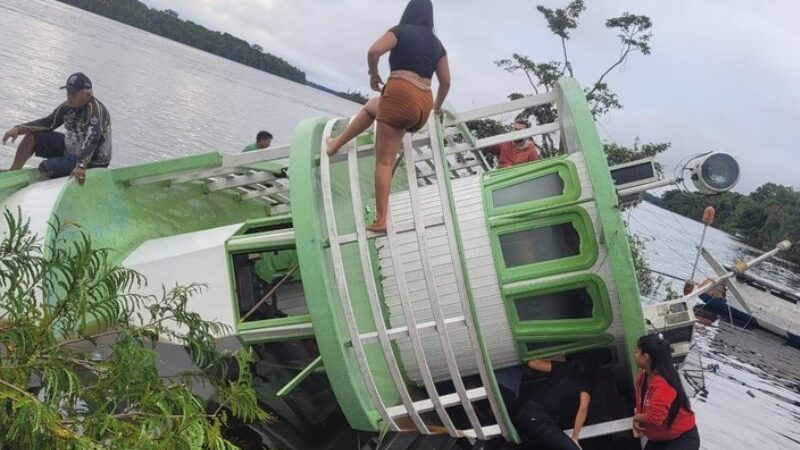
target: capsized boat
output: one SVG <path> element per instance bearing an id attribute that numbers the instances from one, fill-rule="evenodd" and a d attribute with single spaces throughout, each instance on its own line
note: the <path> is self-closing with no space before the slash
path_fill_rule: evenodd
<path id="1" fill-rule="evenodd" d="M 704 302 L 702 308 L 706 308 L 733 322 L 748 328 L 761 328 L 783 338 L 793 346 L 800 347 L 800 295 L 788 289 L 753 275 L 740 273 L 730 282 L 734 284 L 737 293 L 733 294 L 727 289 L 721 289 L 713 290 L 698 297 Z"/>
<path id="2" fill-rule="evenodd" d="M 68 179 L 37 181 L 32 171 L 0 174 L 0 200 L 5 208 L 21 211 L 44 240 L 53 240 L 47 223 L 55 218 L 80 224 L 97 245 L 113 249 L 113 261 L 144 273 L 154 294 L 164 286 L 202 281 L 208 288 L 192 300 L 192 309 L 229 327 L 230 333 L 218 337 L 222 346 L 249 346 L 255 351 L 254 384 L 261 402 L 310 440 L 308 430 L 324 430 L 333 417 L 343 417 L 358 431 L 411 430 L 424 434 L 445 433 L 455 437 L 520 441 L 496 381 L 496 372 L 534 358 L 589 356 L 602 367 L 582 441 L 584 448 L 642 448 L 630 432 L 633 407 L 634 347 L 647 329 L 614 179 L 624 179 L 627 195 L 656 176 L 652 164 L 625 166 L 613 178 L 581 87 L 572 79 L 562 79 L 551 92 L 474 110 L 430 118 L 424 130 L 405 138 L 391 190 L 389 228 L 384 235 L 369 234 L 364 226 L 372 215 L 374 150 L 372 134 L 363 134 L 331 159 L 325 154 L 325 139 L 345 127 L 346 118 L 314 118 L 299 123 L 289 146 L 241 154 L 210 153 L 129 167 L 90 170 L 83 188 Z M 541 136 L 556 143 L 563 155 L 494 171 L 479 149 L 511 140 Z M 469 121 L 508 115 L 533 107 L 549 107 L 558 112 L 555 122 L 478 139 L 467 126 Z M 161 344 L 166 370 L 178 370 L 182 349 L 166 341 Z M 681 319 L 693 323 L 690 309 Z"/>

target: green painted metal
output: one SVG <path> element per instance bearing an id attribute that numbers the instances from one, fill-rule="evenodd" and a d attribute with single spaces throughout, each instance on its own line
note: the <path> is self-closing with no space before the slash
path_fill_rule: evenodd
<path id="1" fill-rule="evenodd" d="M 283 214 L 272 216 L 246 220 L 242 228 L 237 231 L 236 235 L 241 235 L 252 229 L 264 227 L 274 227 L 287 228 L 281 225 L 287 225 L 291 226 L 292 222 L 292 218 L 291 214 Z"/>
<path id="2" fill-rule="evenodd" d="M 613 320 L 613 315 L 606 285 L 600 277 L 592 273 L 582 272 L 565 277 L 548 280 L 531 279 L 527 282 L 515 283 L 511 286 L 505 285 L 502 290 L 507 314 L 515 337 L 553 337 L 565 335 L 589 335 L 603 332 L 610 326 Z M 518 299 L 539 295 L 543 295 L 566 291 L 574 288 L 585 288 L 593 300 L 592 318 L 549 320 L 520 320 L 515 303 Z"/>
<path id="3" fill-rule="evenodd" d="M 53 213 L 62 223 L 67 222 L 78 224 L 83 230 L 90 230 L 93 245 L 111 249 L 111 262 L 120 263 L 132 251 L 147 240 L 176 235 L 239 223 L 245 220 L 263 217 L 267 214 L 266 206 L 254 201 L 243 202 L 231 201 L 232 194 L 225 192 L 203 194 L 201 186 L 188 183 L 167 188 L 157 183 L 151 185 L 131 186 L 116 181 L 114 170 L 94 169 L 85 182 L 90 188 L 80 186 L 76 183 L 66 183 Z M 68 230 L 65 237 L 68 242 L 77 236 L 78 230 Z M 52 230 L 47 234 L 47 241 L 52 243 Z"/>
<path id="4" fill-rule="evenodd" d="M 40 180 L 40 176 L 37 169 L 23 169 L 19 170 L 6 172 L 0 172 L 0 202 L 4 201 L 8 197 L 15 192 L 30 184 Z"/>
<path id="5" fill-rule="evenodd" d="M 604 347 L 612 343 L 615 338 L 611 335 L 606 333 L 587 337 L 586 335 L 570 336 L 563 336 L 558 339 L 544 338 L 516 338 L 517 348 L 522 360 L 527 361 L 533 359 L 546 358 L 555 356 L 561 354 L 590 350 Z M 529 343 L 543 344 L 550 343 L 554 344 L 541 349 L 529 350 L 526 344 Z"/>
<path id="6" fill-rule="evenodd" d="M 551 275 L 577 271 L 590 268 L 598 258 L 598 247 L 591 219 L 586 211 L 577 205 L 568 207 L 539 211 L 532 211 L 528 214 L 522 215 L 512 218 L 497 219 L 489 218 L 490 236 L 495 264 L 502 284 L 506 283 Z M 504 234 L 547 226 L 570 223 L 576 230 L 580 239 L 579 254 L 563 258 L 513 267 L 506 267 L 500 244 L 499 237 Z"/>
<path id="7" fill-rule="evenodd" d="M 284 397 L 290 393 L 309 376 L 314 373 L 316 369 L 322 365 L 323 361 L 321 356 L 319 356 L 309 364 L 296 376 L 275 394 L 279 397 Z"/>
<path id="8" fill-rule="evenodd" d="M 250 321 L 241 323 L 236 327 L 240 331 L 244 331 L 268 328 L 273 327 L 306 323 L 311 321 L 311 316 L 307 314 L 303 315 L 291 316 L 280 318 L 255 321 Z"/>
<path id="9" fill-rule="evenodd" d="M 295 237 L 291 228 L 287 228 L 258 233 L 233 236 L 226 241 L 226 248 L 228 252 L 254 252 L 268 249 L 273 250 L 295 248 Z"/>
<path id="10" fill-rule="evenodd" d="M 177 174 L 181 172 L 219 167 L 222 161 L 221 153 L 215 152 L 205 153 L 166 161 L 162 161 L 126 167 L 113 170 L 114 176 L 114 181 L 124 183 L 140 178 L 173 173 Z"/>
<path id="11" fill-rule="evenodd" d="M 611 266 L 616 284 L 629 359 L 632 362 L 637 340 L 646 331 L 642 309 L 639 288 L 631 255 L 624 222 L 618 206 L 618 200 L 601 141 L 598 134 L 583 91 L 574 79 L 567 78 L 559 80 L 558 85 L 562 95 L 562 103 L 558 108 L 566 122 L 563 128 L 574 132 L 574 136 L 564 136 L 566 143 L 579 146 L 574 150 L 582 150 L 593 188 L 605 243 L 609 253 L 608 262 Z M 636 367 L 632 363 L 630 368 L 632 375 L 636 375 Z"/>
<path id="12" fill-rule="evenodd" d="M 247 345 L 252 345 L 261 343 L 280 342 L 284 342 L 301 339 L 315 339 L 315 334 L 312 321 L 310 315 L 300 315 L 284 318 L 242 323 L 237 328 L 237 334 L 241 342 Z M 312 326 L 292 327 L 290 325 L 312 325 Z M 279 327 L 287 327 L 287 329 L 281 330 L 275 330 Z M 264 331 L 263 335 L 259 335 L 256 331 Z M 243 329 L 244 326 L 253 327 L 249 329 Z"/>
<path id="13" fill-rule="evenodd" d="M 513 424 L 502 396 L 497 394 L 500 390 L 494 372 L 491 360 L 488 354 L 488 348 L 478 319 L 473 322 L 477 334 L 484 365 L 488 370 L 488 381 L 492 384 L 491 389 L 487 389 L 487 394 L 493 395 L 493 399 L 498 406 L 502 417 L 496 417 L 497 421 L 502 421 L 509 432 L 511 440 L 519 444 L 521 440 Z M 450 176 L 438 181 L 445 183 L 450 205 L 450 213 L 454 219 L 453 224 L 456 239 L 458 244 L 459 256 L 462 265 L 465 269 L 464 276 L 471 314 L 473 318 L 478 318 L 471 282 L 464 252 L 464 245 L 457 214 Z M 441 137 L 444 136 L 441 120 L 435 116 L 434 122 L 439 140 L 439 150 L 443 163 L 447 165 L 447 159 L 444 152 L 445 146 Z M 444 167 L 444 173 L 450 173 L 448 169 Z"/>
<path id="14" fill-rule="evenodd" d="M 300 262 L 304 288 L 320 352 L 324 360 L 329 381 L 343 412 L 352 426 L 357 429 L 376 430 L 381 429 L 380 418 L 371 401 L 352 350 L 349 345 L 349 340 L 332 274 L 329 256 L 325 248 L 326 236 L 319 184 L 319 161 L 318 154 L 321 143 L 321 135 L 326 122 L 324 118 L 304 120 L 295 128 L 290 163 L 290 179 L 307 181 L 302 183 L 294 183 L 290 191 L 294 226 L 298 256 Z M 340 177 L 345 167 L 341 163 L 331 166 L 331 175 Z M 336 191 L 333 195 L 341 200 L 349 200 L 349 192 Z M 348 183 L 337 183 L 338 187 L 350 190 Z M 339 227 L 342 233 L 353 231 Z M 359 324 L 365 322 L 363 313 Z"/>
<path id="15" fill-rule="evenodd" d="M 581 184 L 575 165 L 564 157 L 558 157 L 529 164 L 525 164 L 486 173 L 482 175 L 483 196 L 486 214 L 495 218 L 501 218 L 506 215 L 512 216 L 537 210 L 551 208 L 557 206 L 562 206 L 578 200 L 581 194 Z M 564 189 L 561 195 L 499 207 L 495 207 L 493 203 L 493 193 L 498 190 L 554 173 L 558 174 L 564 183 Z"/>

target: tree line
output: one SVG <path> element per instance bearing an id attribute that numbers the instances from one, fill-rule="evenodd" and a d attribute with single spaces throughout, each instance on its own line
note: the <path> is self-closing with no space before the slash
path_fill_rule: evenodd
<path id="1" fill-rule="evenodd" d="M 191 21 L 181 19 L 177 12 L 168 9 L 161 11 L 151 8 L 137 0 L 59 0 L 59 1 L 164 37 L 213 54 L 306 85 L 306 74 L 281 58 L 266 52 L 257 44 L 251 44 L 226 32 L 213 31 Z"/>
<path id="2" fill-rule="evenodd" d="M 769 249 L 782 240 L 787 239 L 796 245 L 800 239 L 800 193 L 791 187 L 769 182 L 763 185 L 746 195 L 733 192 L 728 192 L 709 197 L 694 196 L 675 190 L 664 193 L 661 198 L 649 198 L 648 200 L 666 209 L 698 221 L 707 205 L 715 206 L 716 214 L 714 227 L 739 237 L 748 244 L 761 249 Z M 782 257 L 800 265 L 800 252 L 793 250 Z"/>

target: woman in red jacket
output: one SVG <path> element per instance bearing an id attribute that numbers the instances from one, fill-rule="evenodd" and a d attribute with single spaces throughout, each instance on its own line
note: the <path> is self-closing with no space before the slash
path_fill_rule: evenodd
<path id="1" fill-rule="evenodd" d="M 698 450 L 701 444 L 690 403 L 681 383 L 678 372 L 672 364 L 670 344 L 660 333 L 656 335 L 647 335 L 639 339 L 635 355 L 636 363 L 641 370 L 636 385 L 636 413 L 633 419 L 634 434 L 643 434 L 649 439 L 644 450 Z"/>

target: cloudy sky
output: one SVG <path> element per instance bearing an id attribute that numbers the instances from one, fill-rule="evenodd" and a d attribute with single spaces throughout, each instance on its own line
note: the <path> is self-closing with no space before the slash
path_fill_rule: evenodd
<path id="1" fill-rule="evenodd" d="M 637 138 L 642 142 L 672 142 L 673 148 L 662 159 L 669 168 L 688 155 L 708 150 L 727 151 L 737 157 L 744 171 L 737 190 L 745 193 L 768 181 L 799 187 L 798 175 L 800 132 L 796 123 L 800 100 L 800 36 L 795 19 L 800 16 L 800 3 L 791 0 L 762 2 L 747 0 L 675 0 L 669 1 L 591 0 L 568 46 L 576 76 L 583 85 L 591 84 L 619 55 L 618 37 L 604 26 L 605 19 L 627 12 L 649 15 L 654 23 L 651 56 L 633 55 L 626 64 L 606 79 L 625 107 L 601 117 L 599 131 L 604 140 L 630 146 Z M 375 38 L 398 21 L 406 2 L 402 0 L 143 0 L 152 7 L 175 9 L 182 17 L 216 30 L 226 31 L 257 44 L 304 70 L 308 79 L 340 90 L 353 89 L 368 92 L 366 51 Z M 450 100 L 458 110 L 500 102 L 511 92 L 531 92 L 524 77 L 505 73 L 493 63 L 518 51 L 541 63 L 561 57 L 560 42 L 550 34 L 535 6 L 562 7 L 568 0 L 434 0 L 437 33 L 448 50 L 453 78 Z"/>

